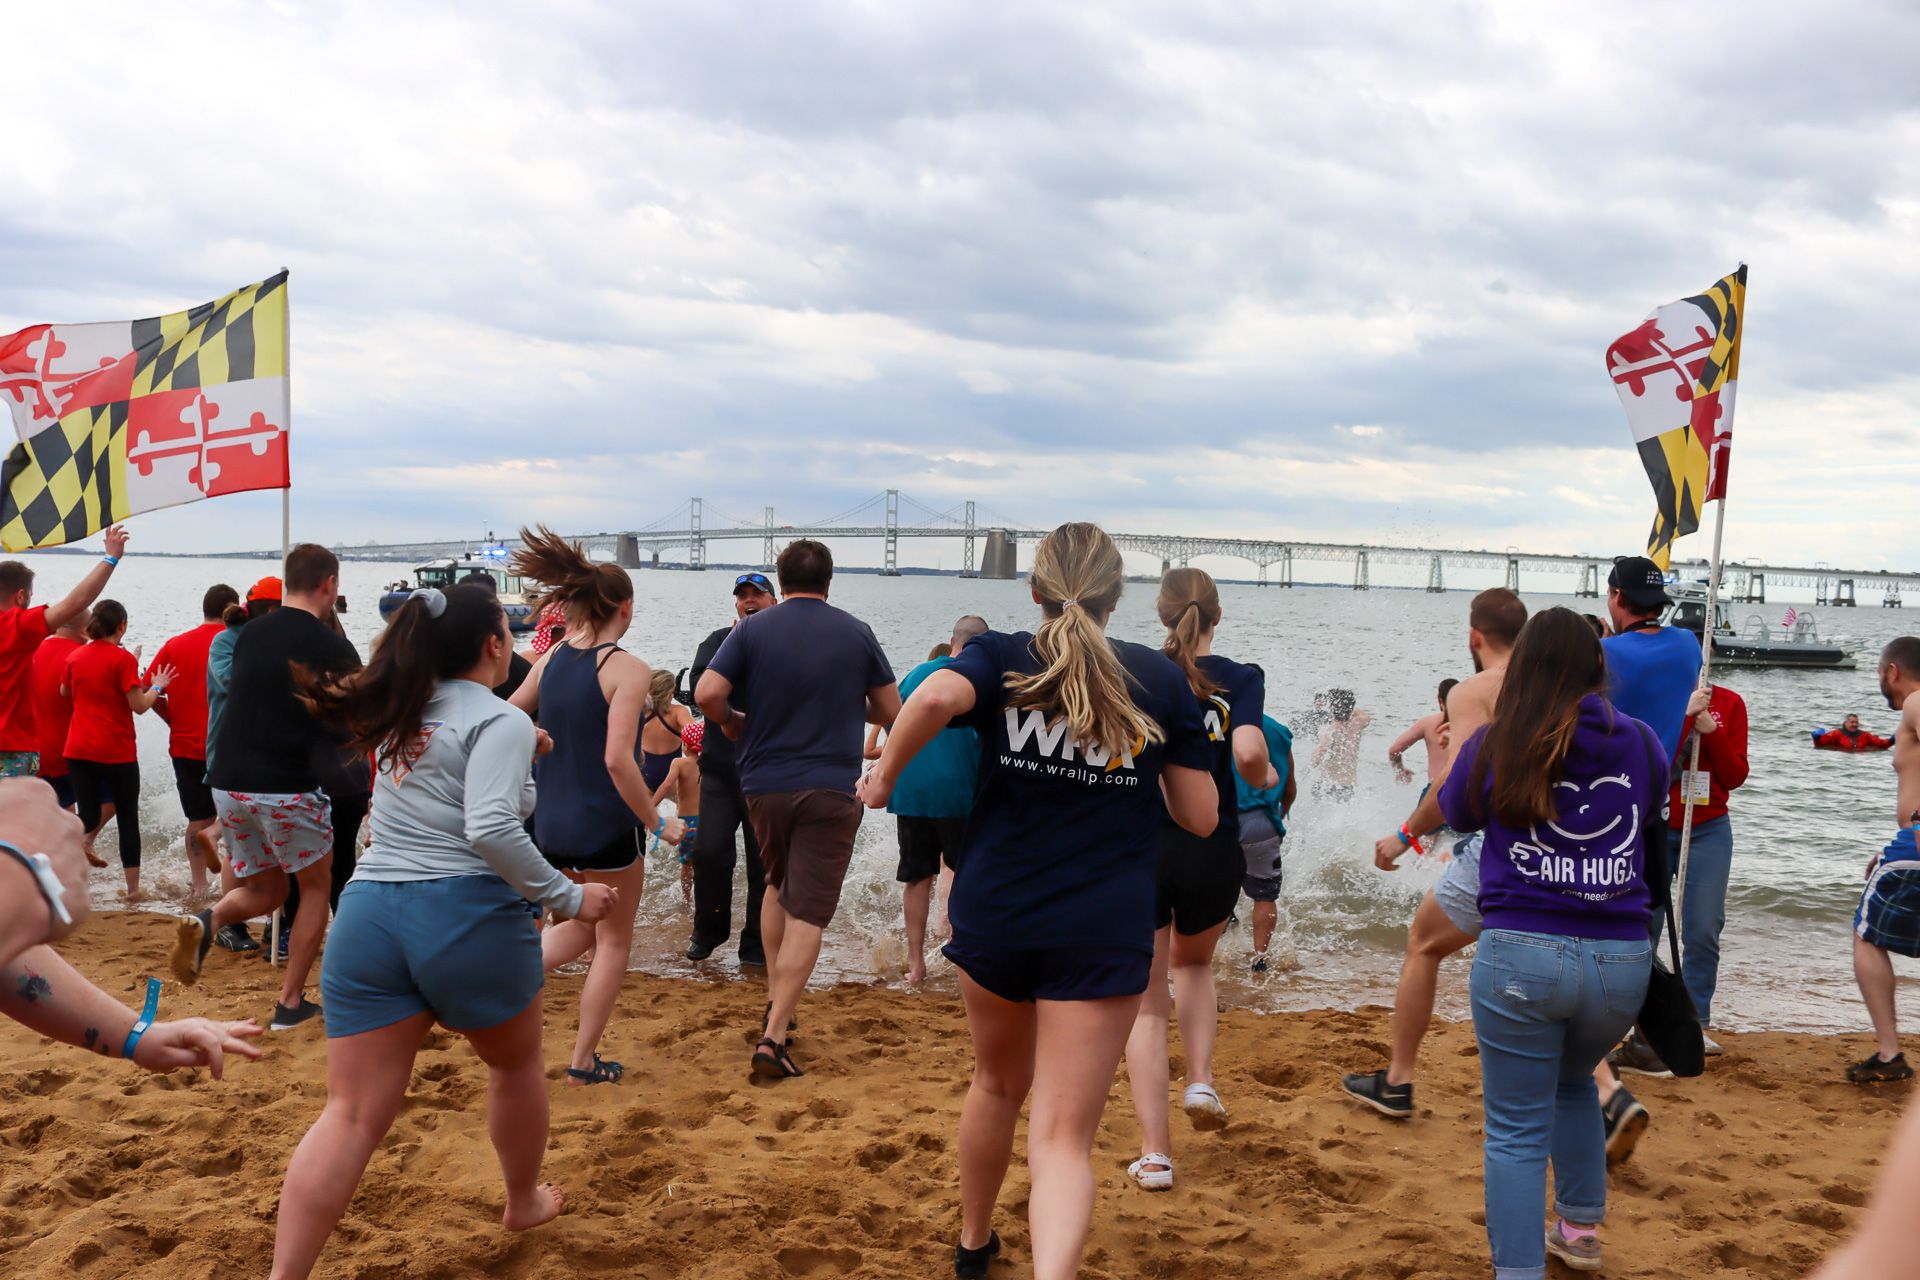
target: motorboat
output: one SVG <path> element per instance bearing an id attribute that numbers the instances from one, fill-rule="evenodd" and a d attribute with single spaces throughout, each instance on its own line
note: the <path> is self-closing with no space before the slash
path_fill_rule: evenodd
<path id="1" fill-rule="evenodd" d="M 493 579 L 511 631 L 518 635 L 534 630 L 533 614 L 525 599 L 523 579 L 507 570 L 507 549 L 490 544 L 467 556 L 442 558 L 417 565 L 413 570 L 413 582 L 400 581 L 389 584 L 380 600 L 379 609 L 383 622 L 389 619 L 415 589 L 427 587 L 446 589 L 475 573 L 483 573 Z"/>
<path id="2" fill-rule="evenodd" d="M 1715 600 L 1712 639 L 1713 667 L 1790 668 L 1846 671 L 1856 669 L 1855 648 L 1843 638 L 1822 639 L 1813 614 L 1793 611 L 1790 624 L 1771 626 L 1760 614 L 1750 614 L 1737 630 L 1732 623 L 1725 600 Z M 1706 583 L 1671 583 L 1667 589 L 1674 602 L 1662 613 L 1662 624 L 1701 633 L 1705 622 L 1707 609 Z"/>

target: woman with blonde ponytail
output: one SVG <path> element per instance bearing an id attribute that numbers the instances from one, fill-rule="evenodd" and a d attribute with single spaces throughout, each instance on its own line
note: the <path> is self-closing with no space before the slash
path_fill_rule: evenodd
<path id="1" fill-rule="evenodd" d="M 1104 1104 L 1152 968 L 1155 906 L 1155 828 L 1163 812 L 1198 836 L 1213 831 L 1221 813 L 1200 709 L 1180 668 L 1162 652 L 1107 637 L 1105 627 L 1121 595 L 1125 566 L 1114 542 L 1096 526 L 1076 522 L 1049 533 L 1036 552 L 1029 585 L 1043 617 L 1036 633 L 978 635 L 951 664 L 929 675 L 911 695 L 858 795 L 870 808 L 884 808 L 905 764 L 951 722 L 974 728 L 982 740 L 976 799 L 950 901 L 953 938 L 943 953 L 957 965 L 977 1061 L 958 1130 L 963 1225 L 954 1258 L 956 1277 L 983 1277 L 1002 1246 L 991 1219 L 1012 1152 L 1015 1123 L 1029 1093 L 1030 1226 L 1035 1280 L 1064 1280 L 1077 1274 L 1095 1200 L 1090 1154 Z"/>
<path id="2" fill-rule="evenodd" d="M 642 717 L 651 697 L 652 673 L 645 662 L 617 647 L 633 621 L 634 593 L 631 577 L 617 565 L 589 560 L 579 546 L 544 528 L 520 531 L 523 545 L 511 555 L 510 571 L 544 588 L 532 604 L 535 616 L 555 605 L 566 615 L 565 639 L 543 653 L 511 700 L 551 735 L 554 750 L 535 764 L 540 799 L 534 814 L 536 844 L 550 863 L 575 880 L 614 887 L 622 907 L 592 925 L 575 919 L 547 929 L 542 938 L 543 961 L 549 971 L 594 950 L 581 993 L 580 1021 L 566 1082 L 584 1085 L 619 1081 L 625 1067 L 596 1053 L 628 966 L 636 911 L 644 883 L 643 834 L 649 830 L 669 844 L 678 844 L 685 827 L 678 818 L 665 819 L 657 812 L 639 760 Z"/>
<path id="3" fill-rule="evenodd" d="M 1155 608 L 1168 633 L 1162 650 L 1179 667 L 1201 705 L 1220 822 L 1209 836 L 1197 837 L 1166 816 L 1159 823 L 1156 928 L 1152 975 L 1127 1046 L 1129 1079 L 1142 1132 L 1142 1155 L 1127 1170 L 1135 1184 L 1147 1190 L 1168 1190 L 1173 1183 L 1168 1098 L 1169 972 L 1187 1061 L 1184 1109 L 1197 1130 L 1217 1130 L 1225 1125 L 1228 1114 L 1212 1082 L 1217 1015 L 1212 964 L 1216 945 L 1237 903 L 1246 863 L 1240 846 L 1236 775 L 1254 787 L 1279 786 L 1263 732 L 1264 675 L 1259 667 L 1236 662 L 1211 651 L 1222 612 L 1216 583 L 1202 570 L 1181 567 L 1165 574 Z"/>

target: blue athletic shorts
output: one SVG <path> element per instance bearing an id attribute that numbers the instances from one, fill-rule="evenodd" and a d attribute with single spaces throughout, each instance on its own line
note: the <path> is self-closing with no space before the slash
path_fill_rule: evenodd
<path id="1" fill-rule="evenodd" d="M 506 1022 L 526 1009 L 543 987 L 544 977 L 536 920 L 539 909 L 494 875 L 478 875 L 396 882 L 355 879 L 346 886 L 327 938 L 321 986 L 329 1039 L 373 1031 L 425 1012 L 453 1030 L 482 1030 Z"/>
<path id="2" fill-rule="evenodd" d="M 943 947 L 943 954 L 989 993 L 1011 1002 L 1092 1000 L 1141 994 L 1146 990 L 1152 968 L 1152 953 L 1115 948 L 1005 949 L 967 945 L 956 941 Z"/>

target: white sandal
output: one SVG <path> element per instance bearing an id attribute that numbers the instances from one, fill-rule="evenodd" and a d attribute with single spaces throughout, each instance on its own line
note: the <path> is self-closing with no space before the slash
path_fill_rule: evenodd
<path id="1" fill-rule="evenodd" d="M 1173 1182 L 1173 1170 L 1171 1158 L 1163 1153 L 1148 1153 L 1131 1163 L 1127 1169 L 1127 1175 L 1138 1186 L 1147 1191 L 1161 1191 L 1171 1189 Z M 1165 1166 L 1158 1169 L 1148 1169 L 1149 1165 Z"/>
<path id="2" fill-rule="evenodd" d="M 1228 1121 L 1228 1112 L 1214 1088 L 1207 1084 L 1189 1084 L 1184 1091 L 1183 1108 L 1195 1128 L 1202 1131 L 1212 1131 L 1223 1129 Z"/>

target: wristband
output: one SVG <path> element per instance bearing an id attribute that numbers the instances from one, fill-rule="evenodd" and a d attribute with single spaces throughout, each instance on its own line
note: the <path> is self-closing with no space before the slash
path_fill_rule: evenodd
<path id="1" fill-rule="evenodd" d="M 127 1060 L 131 1061 L 138 1042 L 144 1033 L 154 1022 L 162 984 L 158 979 L 150 977 L 148 981 L 145 1003 L 137 1021 L 129 1033 L 122 1047 L 121 1056 Z"/>
<path id="2" fill-rule="evenodd" d="M 28 855 L 10 842 L 0 840 L 0 848 L 17 860 L 33 877 L 47 904 L 54 927 L 73 925 L 73 917 L 64 902 L 65 888 L 52 868 L 51 860 L 43 853 Z"/>
<path id="3" fill-rule="evenodd" d="M 659 818 L 657 824 L 652 833 L 655 838 L 659 839 L 663 837 L 664 828 L 666 820 L 664 816 Z"/>
<path id="4" fill-rule="evenodd" d="M 116 567 L 120 562 L 120 557 L 109 554 L 103 557 L 103 562 L 110 567 Z"/>
<path id="5" fill-rule="evenodd" d="M 1424 855 L 1426 851 L 1417 837 L 1412 834 L 1407 825 L 1403 823 L 1396 834 L 1405 847 L 1410 847 L 1416 854 Z"/>

